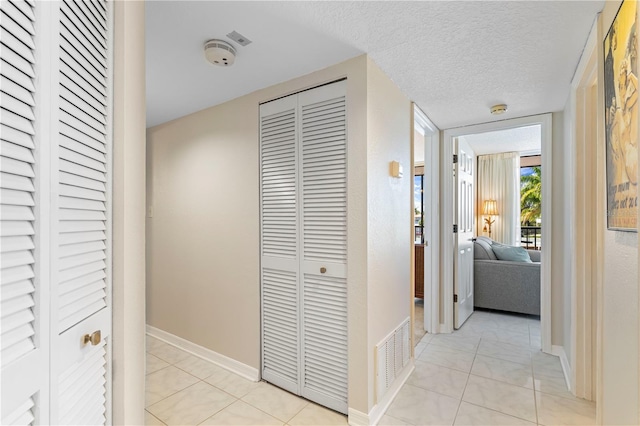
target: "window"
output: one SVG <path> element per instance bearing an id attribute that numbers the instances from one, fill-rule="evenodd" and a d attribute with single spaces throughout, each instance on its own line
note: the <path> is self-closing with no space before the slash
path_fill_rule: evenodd
<path id="1" fill-rule="evenodd" d="M 414 180 L 414 241 L 416 244 L 424 242 L 424 201 L 423 197 L 424 185 L 424 174 L 415 175 Z"/>
<path id="2" fill-rule="evenodd" d="M 521 218 L 521 244 L 528 249 L 540 249 L 541 229 L 541 165 L 527 165 L 521 168 L 520 178 L 521 188 L 521 201 L 520 206 L 521 210 L 520 214 Z"/>

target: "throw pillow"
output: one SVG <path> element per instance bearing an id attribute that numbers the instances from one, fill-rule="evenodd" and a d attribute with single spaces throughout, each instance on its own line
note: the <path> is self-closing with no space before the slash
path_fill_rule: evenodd
<path id="1" fill-rule="evenodd" d="M 532 263 L 531 259 L 528 252 L 522 247 L 509 246 L 498 244 L 493 244 L 492 248 L 496 256 L 500 260 L 512 261 Z"/>

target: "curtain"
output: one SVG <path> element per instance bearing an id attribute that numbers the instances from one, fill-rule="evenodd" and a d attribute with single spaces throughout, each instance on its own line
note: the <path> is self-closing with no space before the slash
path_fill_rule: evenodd
<path id="1" fill-rule="evenodd" d="M 491 238 L 500 243 L 519 246 L 521 238 L 520 233 L 520 155 L 515 152 L 478 156 L 477 217 L 477 234 L 488 236 L 488 232 L 482 232 L 485 225 L 483 210 L 484 200 L 496 200 L 498 215 L 491 218 L 496 220 L 492 226 Z"/>

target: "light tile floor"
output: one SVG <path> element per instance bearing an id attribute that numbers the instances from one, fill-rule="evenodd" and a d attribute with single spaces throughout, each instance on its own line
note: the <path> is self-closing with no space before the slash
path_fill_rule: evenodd
<path id="1" fill-rule="evenodd" d="M 425 335 L 416 347 L 415 370 L 381 420 L 382 425 L 589 425 L 595 424 L 595 407 L 593 403 L 573 397 L 566 387 L 559 359 L 540 352 L 540 321 L 524 317 L 477 311 L 460 330 L 450 335 Z M 146 425 L 347 425 L 346 417 L 263 382 L 253 382 L 152 337 L 147 336 Z"/>
<path id="2" fill-rule="evenodd" d="M 150 336 L 147 336 L 146 372 L 145 421 L 147 425 L 303 425 L 347 425 L 347 417 L 339 414 L 263 382 L 253 382 Z"/>
<path id="3" fill-rule="evenodd" d="M 567 390 L 559 358 L 540 352 L 540 320 L 521 316 L 482 311 L 476 311 L 459 331 L 445 335 L 425 335 L 415 349 L 415 369 L 381 420 L 380 425 L 595 425 L 595 404 L 575 397 Z"/>

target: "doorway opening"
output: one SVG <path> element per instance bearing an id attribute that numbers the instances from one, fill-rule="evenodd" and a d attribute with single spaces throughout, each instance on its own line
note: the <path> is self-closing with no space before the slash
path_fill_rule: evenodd
<path id="1" fill-rule="evenodd" d="M 541 115 L 447 130 L 444 133 L 445 142 L 443 146 L 443 229 L 452 229 L 451 237 L 443 239 L 442 252 L 451 254 L 443 258 L 443 291 L 441 304 L 443 308 L 443 326 L 441 331 L 450 333 L 464 323 L 464 318 L 455 325 L 454 318 L 456 302 L 465 301 L 473 311 L 474 306 L 540 316 L 540 341 L 543 351 L 551 353 L 550 302 L 550 248 L 550 244 L 551 218 L 551 185 L 542 185 L 541 198 L 550 202 L 540 204 L 541 218 L 548 218 L 536 238 L 542 250 L 530 255 L 530 260 L 541 262 L 538 267 L 538 287 L 530 299 L 538 298 L 537 313 L 532 312 L 527 298 L 518 302 L 524 306 L 508 309 L 503 306 L 482 306 L 482 299 L 487 299 L 487 294 L 475 294 L 473 281 L 455 289 L 456 278 L 474 277 L 475 259 L 462 263 L 455 260 L 459 252 L 456 248 L 457 233 L 454 225 L 461 226 L 458 207 L 473 211 L 474 228 L 469 234 L 476 240 L 488 239 L 489 224 L 492 232 L 489 244 L 496 242 L 512 246 L 522 247 L 526 250 L 529 238 L 523 238 L 520 211 L 520 156 L 541 155 L 541 182 L 551 182 L 551 114 Z M 481 179 L 485 165 L 482 161 L 475 162 L 473 200 L 462 203 L 461 198 L 456 201 L 454 194 L 458 183 L 451 176 L 452 167 L 447 160 L 453 158 L 461 142 L 469 146 L 474 155 L 482 156 L 515 151 L 515 159 L 508 164 L 518 164 L 510 172 L 512 176 L 509 181 L 511 195 L 505 195 L 503 190 L 491 190 Z M 489 287 L 488 295 L 503 293 Z M 469 292 L 462 299 L 459 294 L 465 290 Z M 459 267 L 464 267 L 467 274 L 463 275 Z M 466 306 L 461 312 L 470 314 Z M 497 146 L 498 140 L 509 141 L 501 144 Z M 508 172 L 500 172 L 504 179 Z M 474 241 L 474 249 L 480 242 Z M 490 253 L 488 259 L 495 260 Z M 513 155 L 503 154 L 505 158 Z"/>
<path id="2" fill-rule="evenodd" d="M 412 126 L 412 146 L 413 152 L 411 172 L 414 188 L 414 194 L 412 202 L 412 239 L 411 243 L 413 256 L 412 267 L 414 284 L 411 289 L 412 313 L 414 346 L 418 345 L 425 333 L 439 333 L 439 310 L 430 309 L 433 302 L 438 301 L 440 296 L 439 257 L 439 198 L 439 131 L 420 109 L 414 103 Z"/>

